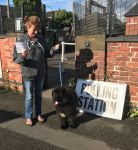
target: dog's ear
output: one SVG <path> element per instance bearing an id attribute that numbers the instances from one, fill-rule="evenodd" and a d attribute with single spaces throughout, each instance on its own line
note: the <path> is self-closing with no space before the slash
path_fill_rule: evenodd
<path id="1" fill-rule="evenodd" d="M 55 90 L 54 88 L 52 91 L 52 98 L 54 96 Z"/>
<path id="2" fill-rule="evenodd" d="M 65 88 L 63 86 L 60 91 L 62 95 L 62 96 L 67 94 L 67 92 Z"/>
<path id="3" fill-rule="evenodd" d="M 53 89 L 52 91 L 52 98 L 53 96 Z"/>

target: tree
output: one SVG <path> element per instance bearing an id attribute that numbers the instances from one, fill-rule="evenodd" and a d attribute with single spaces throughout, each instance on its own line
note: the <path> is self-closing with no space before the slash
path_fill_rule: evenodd
<path id="1" fill-rule="evenodd" d="M 73 20 L 72 16 L 72 12 L 69 11 L 68 13 L 67 11 L 63 9 L 63 10 L 56 11 L 54 15 L 54 21 L 53 19 L 54 24 L 56 27 L 57 28 L 62 28 L 66 26 L 70 27 Z"/>
<path id="2" fill-rule="evenodd" d="M 35 15 L 36 15 L 40 17 L 41 13 L 41 0 L 34 0 L 36 1 L 32 0 L 13 0 L 14 4 L 14 6 L 19 8 L 22 7 L 23 7 L 24 11 L 23 15 L 24 13 L 24 16 L 28 15 L 26 16 Z"/>

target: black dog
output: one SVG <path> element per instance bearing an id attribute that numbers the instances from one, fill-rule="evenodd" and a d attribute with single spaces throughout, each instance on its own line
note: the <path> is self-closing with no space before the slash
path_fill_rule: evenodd
<path id="1" fill-rule="evenodd" d="M 70 87 L 61 86 L 63 87 L 58 87 L 54 89 L 53 89 L 52 93 L 52 97 L 56 110 L 57 113 L 60 119 L 60 123 L 61 122 L 60 128 L 65 129 L 66 129 L 70 126 L 72 128 L 76 128 L 77 126 L 76 120 L 76 116 L 78 112 L 77 110 L 78 102 L 78 96 L 74 89 Z"/>

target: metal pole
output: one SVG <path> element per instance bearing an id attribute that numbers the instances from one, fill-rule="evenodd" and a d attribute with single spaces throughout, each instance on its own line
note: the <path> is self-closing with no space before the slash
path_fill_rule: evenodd
<path id="1" fill-rule="evenodd" d="M 73 36 L 75 36 L 75 2 L 73 2 L 73 21 L 72 28 Z"/>
<path id="2" fill-rule="evenodd" d="M 64 71 L 64 58 L 65 48 L 64 41 L 60 44 L 62 44 L 62 48 L 61 59 L 61 67 L 62 65 L 61 69 L 63 73 Z"/>
<path id="3" fill-rule="evenodd" d="M 64 41 L 60 44 L 62 44 L 62 50 L 61 59 L 62 64 L 64 60 Z"/>
<path id="4" fill-rule="evenodd" d="M 46 8 L 44 4 L 42 6 L 42 14 L 43 12 L 42 17 L 43 15 L 42 22 L 42 34 L 45 39 L 46 36 L 46 29 L 45 31 L 46 23 L 46 14 L 45 16 L 46 12 Z"/>
<path id="5" fill-rule="evenodd" d="M 59 70 L 60 82 L 61 87 L 63 85 L 62 80 L 62 74 L 61 67 L 61 63 L 59 55 L 59 53 L 57 54 L 58 62 Z"/>
<path id="6" fill-rule="evenodd" d="M 59 69 L 60 81 L 61 87 L 63 85 L 62 80 L 62 74 L 61 69 L 61 65 L 60 58 L 58 64 L 59 62 Z"/>
<path id="7" fill-rule="evenodd" d="M 60 44 L 62 44 L 62 48 L 61 57 L 61 69 L 63 73 L 64 71 L 64 60 L 68 60 L 64 57 L 65 51 L 65 45 L 77 45 L 74 43 L 65 43 L 64 41 Z"/>
<path id="8" fill-rule="evenodd" d="M 21 0 L 21 6 L 20 4 L 21 9 L 21 13 L 22 23 L 23 24 L 24 20 L 24 5 L 23 0 Z M 22 25 L 22 30 L 24 34 L 25 31 L 23 25 Z"/>
<path id="9" fill-rule="evenodd" d="M 9 0 L 6 0 L 7 6 L 7 17 L 10 18 L 10 13 L 9 10 L 10 12 Z"/>
<path id="10" fill-rule="evenodd" d="M 110 0 L 112 1 L 108 1 L 108 5 L 107 18 L 107 30 L 106 34 L 108 35 L 112 35 L 114 27 L 114 21 L 115 7 L 115 0 Z"/>

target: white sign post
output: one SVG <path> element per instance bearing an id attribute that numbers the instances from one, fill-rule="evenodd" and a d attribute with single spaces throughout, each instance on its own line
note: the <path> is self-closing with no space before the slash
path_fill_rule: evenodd
<path id="1" fill-rule="evenodd" d="M 1 58 L 0 60 L 0 78 L 2 78 L 2 69 L 1 62 Z"/>
<path id="2" fill-rule="evenodd" d="M 15 18 L 15 31 L 18 32 L 23 32 L 23 22 L 22 18 Z"/>
<path id="3" fill-rule="evenodd" d="M 123 111 L 124 107 L 125 98 L 127 86 L 126 84 L 122 84 L 109 82 L 98 81 L 88 80 L 84 80 L 80 79 L 77 81 L 76 90 L 76 91 L 79 97 L 79 102 L 78 109 L 83 111 L 86 112 L 92 113 L 97 115 L 100 116 L 111 118 L 119 120 L 122 120 Z"/>

